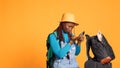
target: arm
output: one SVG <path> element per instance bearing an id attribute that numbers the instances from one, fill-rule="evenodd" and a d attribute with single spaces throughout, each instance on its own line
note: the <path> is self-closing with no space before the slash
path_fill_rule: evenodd
<path id="1" fill-rule="evenodd" d="M 81 49 L 81 43 L 84 39 L 84 37 L 80 37 L 80 35 L 77 40 L 77 44 L 75 44 L 76 46 L 76 51 L 75 55 L 78 55 L 80 53 Z"/>
<path id="2" fill-rule="evenodd" d="M 71 47 L 69 43 L 64 46 L 66 47 L 61 48 L 59 42 L 54 35 L 55 34 L 51 34 L 49 37 L 50 45 L 52 49 L 54 54 L 59 58 L 63 58 L 65 55 L 66 57 L 66 55 L 69 51 Z"/>
<path id="3" fill-rule="evenodd" d="M 80 52 L 81 50 L 81 46 L 80 46 L 76 44 L 75 43 L 76 49 L 75 55 L 77 56 Z"/>

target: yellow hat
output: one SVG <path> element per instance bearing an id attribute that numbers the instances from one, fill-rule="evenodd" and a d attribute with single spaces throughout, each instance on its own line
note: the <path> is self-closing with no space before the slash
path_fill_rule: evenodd
<path id="1" fill-rule="evenodd" d="M 75 16 L 71 13 L 64 13 L 62 17 L 61 22 L 66 22 L 75 23 L 73 24 L 78 25 L 78 23 L 76 23 L 75 18 Z"/>

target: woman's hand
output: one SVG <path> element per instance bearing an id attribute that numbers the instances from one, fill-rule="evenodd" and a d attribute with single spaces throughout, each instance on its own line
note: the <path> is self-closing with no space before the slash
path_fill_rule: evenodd
<path id="1" fill-rule="evenodd" d="M 77 45 L 80 45 L 81 43 L 84 39 L 84 37 L 82 36 L 77 36 L 79 37 L 73 36 L 70 41 L 69 43 L 72 45 L 77 39 Z"/>
<path id="2" fill-rule="evenodd" d="M 77 37 L 75 36 L 73 36 L 70 41 L 69 44 L 72 45 L 77 39 Z"/>
<path id="3" fill-rule="evenodd" d="M 80 45 L 81 45 L 81 42 L 84 41 L 84 37 L 82 36 L 78 36 L 77 39 L 77 44 Z"/>

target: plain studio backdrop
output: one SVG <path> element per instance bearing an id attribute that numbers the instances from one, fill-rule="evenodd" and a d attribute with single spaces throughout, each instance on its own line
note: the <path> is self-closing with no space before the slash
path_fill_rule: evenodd
<path id="1" fill-rule="evenodd" d="M 74 14 L 75 14 L 76 20 L 80 25 L 76 27 L 75 27 L 74 31 L 75 35 L 77 35 L 83 31 L 84 31 L 88 34 L 92 35 L 96 35 L 98 31 L 100 31 L 104 34 L 108 41 L 111 45 L 115 53 L 116 58 L 112 61 L 113 65 L 113 68 L 120 68 L 120 41 L 120 1 L 118 0 L 0 0 L 0 68 L 45 68 L 46 66 L 46 50 L 47 52 L 46 45 L 46 41 L 48 34 L 52 32 L 55 28 L 56 29 L 59 24 L 59 22 L 61 19 L 62 14 L 65 12 L 70 12 Z M 77 56 L 77 60 L 81 68 L 84 68 L 84 63 L 86 60 L 86 49 L 85 44 L 86 40 L 83 41 L 81 48 L 81 53 Z"/>

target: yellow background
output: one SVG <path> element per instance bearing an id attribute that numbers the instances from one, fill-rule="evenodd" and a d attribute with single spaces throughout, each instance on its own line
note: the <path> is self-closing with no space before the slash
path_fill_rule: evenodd
<path id="1" fill-rule="evenodd" d="M 76 21 L 80 24 L 79 26 L 75 27 L 75 34 L 77 35 L 84 30 L 86 33 L 91 35 L 95 35 L 99 30 L 104 34 L 111 45 L 114 51 L 116 56 L 115 60 L 112 61 L 113 65 L 113 68 L 120 68 L 120 41 L 120 1 L 118 0 L 0 0 L 0 68 L 45 68 L 46 54 L 46 41 L 47 35 L 53 31 L 55 29 L 56 29 L 59 24 L 60 18 L 61 20 L 61 15 L 65 12 L 70 12 L 74 13 L 76 17 Z M 82 50 L 79 56 L 77 56 L 77 60 L 81 68 L 84 68 L 84 63 L 86 59 L 85 40 L 82 44 Z"/>

